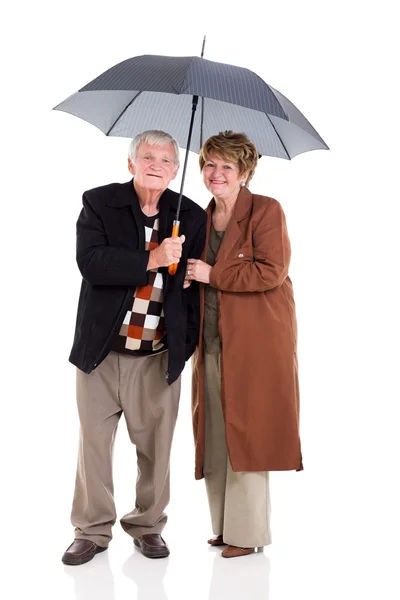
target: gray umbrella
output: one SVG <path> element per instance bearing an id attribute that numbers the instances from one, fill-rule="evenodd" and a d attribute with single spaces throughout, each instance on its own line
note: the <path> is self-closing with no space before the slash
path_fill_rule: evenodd
<path id="1" fill-rule="evenodd" d="M 109 136 L 133 137 L 138 133 L 151 129 L 164 130 L 171 134 L 181 147 L 198 152 L 206 139 L 222 130 L 231 130 L 245 133 L 255 145 L 260 155 L 266 155 L 289 159 L 300 153 L 316 149 L 328 149 L 327 145 L 312 126 L 290 101 L 248 69 L 207 60 L 201 57 L 175 57 L 144 55 L 126 60 L 109 69 L 58 105 L 54 109 L 70 113 L 93 124 Z M 189 152 L 185 156 L 178 207 L 172 235 L 177 235 L 179 231 L 179 214 Z"/>
<path id="2" fill-rule="evenodd" d="M 211 61 L 198 57 L 175 57 L 144 55 L 125 60 L 111 68 L 55 107 L 55 109 L 70 113 L 91 123 L 110 136 L 134 137 L 137 133 L 150 129 L 161 129 L 171 134 L 182 148 L 187 148 L 188 131 L 193 98 L 199 98 L 199 109 L 194 117 L 192 137 L 189 149 L 197 153 L 206 139 L 222 130 L 229 129 L 245 133 L 256 146 L 259 154 L 289 159 L 300 153 L 317 149 L 328 149 L 327 145 L 312 126 L 290 101 L 248 69 Z"/>

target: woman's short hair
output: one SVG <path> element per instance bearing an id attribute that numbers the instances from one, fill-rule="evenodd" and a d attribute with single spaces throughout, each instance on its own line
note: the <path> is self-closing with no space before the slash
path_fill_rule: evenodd
<path id="1" fill-rule="evenodd" d="M 179 153 L 179 148 L 177 143 L 175 139 L 169 134 L 163 131 L 159 130 L 148 130 L 143 132 L 136 135 L 130 142 L 128 155 L 130 159 L 134 162 L 137 155 L 137 152 L 140 145 L 143 142 L 153 145 L 163 145 L 171 142 L 174 148 L 175 156 L 174 163 L 179 166 L 180 162 Z"/>
<path id="2" fill-rule="evenodd" d="M 206 161 L 210 155 L 213 155 L 238 165 L 240 176 L 248 171 L 247 183 L 249 183 L 253 176 L 258 162 L 258 153 L 256 147 L 248 138 L 244 133 L 235 133 L 229 129 L 207 139 L 200 151 L 199 162 L 200 166 L 200 170 L 202 170 Z"/>

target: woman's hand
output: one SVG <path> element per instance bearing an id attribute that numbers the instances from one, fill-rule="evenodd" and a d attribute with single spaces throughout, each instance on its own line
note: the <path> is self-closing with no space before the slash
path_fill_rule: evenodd
<path id="1" fill-rule="evenodd" d="M 188 259 L 185 277 L 184 288 L 189 286 L 191 281 L 194 280 L 202 283 L 209 284 L 210 280 L 209 277 L 212 267 L 199 259 Z"/>

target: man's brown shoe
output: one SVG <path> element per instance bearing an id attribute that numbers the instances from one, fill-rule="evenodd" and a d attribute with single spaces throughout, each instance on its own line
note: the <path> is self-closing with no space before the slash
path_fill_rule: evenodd
<path id="1" fill-rule="evenodd" d="M 166 543 L 163 539 L 160 534 L 146 534 L 134 539 L 134 544 L 140 548 L 142 554 L 148 558 L 163 558 L 168 556 L 170 552 Z"/>
<path id="2" fill-rule="evenodd" d="M 68 548 L 62 557 L 62 563 L 69 565 L 80 565 L 90 561 L 98 553 L 105 551 L 108 548 L 98 546 L 93 542 L 89 540 L 85 539 L 75 539 L 74 541 Z"/>

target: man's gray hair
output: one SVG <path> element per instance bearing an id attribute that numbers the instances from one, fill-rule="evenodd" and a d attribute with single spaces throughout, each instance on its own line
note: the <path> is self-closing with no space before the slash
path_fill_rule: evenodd
<path id="1" fill-rule="evenodd" d="M 137 155 L 137 152 L 140 145 L 143 142 L 147 143 L 151 145 L 162 145 L 170 143 L 174 146 L 175 157 L 174 162 L 178 166 L 180 163 L 179 152 L 179 148 L 177 143 L 175 139 L 169 134 L 163 131 L 159 130 L 148 130 L 136 135 L 130 142 L 128 155 L 130 159 L 134 162 Z"/>

